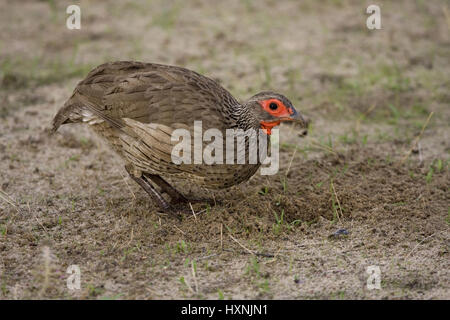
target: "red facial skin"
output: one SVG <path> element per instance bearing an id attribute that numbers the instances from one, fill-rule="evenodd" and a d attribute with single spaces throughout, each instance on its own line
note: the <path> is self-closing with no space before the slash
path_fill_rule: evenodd
<path id="1" fill-rule="evenodd" d="M 295 112 L 290 108 L 286 107 L 280 100 L 276 99 L 269 99 L 265 100 L 259 101 L 259 103 L 264 110 L 270 114 L 275 117 L 288 119 Z M 260 123 L 263 130 L 267 135 L 271 135 L 271 129 L 281 123 L 281 120 L 277 121 L 261 121 Z M 273 103 L 277 104 L 277 108 L 273 111 L 269 106 Z"/>

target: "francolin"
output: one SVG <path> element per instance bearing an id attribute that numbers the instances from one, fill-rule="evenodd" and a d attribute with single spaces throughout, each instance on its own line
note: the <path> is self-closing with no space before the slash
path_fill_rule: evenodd
<path id="1" fill-rule="evenodd" d="M 280 94 L 272 92 L 260 92 L 243 103 L 238 102 L 232 95 L 215 81 L 188 69 L 158 64 L 127 61 L 120 61 L 100 65 L 91 71 L 76 87 L 72 95 L 53 119 L 53 130 L 56 131 L 62 124 L 82 122 L 88 124 L 124 161 L 127 172 L 154 200 L 164 211 L 171 212 L 177 211 L 175 204 L 191 202 L 167 182 L 163 178 L 189 179 L 192 183 L 206 188 L 217 189 L 227 188 L 248 180 L 258 169 L 261 162 L 250 164 L 205 163 L 175 164 L 171 159 L 172 150 L 179 141 L 172 141 L 171 136 L 175 129 L 183 128 L 193 133 L 194 121 L 202 121 L 203 130 L 215 128 L 223 132 L 228 129 L 256 130 L 263 129 L 268 141 L 272 128 L 284 121 L 297 121 L 306 127 L 306 123 L 287 98 Z M 170 203 L 160 193 L 166 193 L 171 197 Z"/>

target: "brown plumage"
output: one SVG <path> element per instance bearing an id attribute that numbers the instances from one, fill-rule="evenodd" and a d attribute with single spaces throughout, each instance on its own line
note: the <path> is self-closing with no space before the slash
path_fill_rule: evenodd
<path id="1" fill-rule="evenodd" d="M 176 202 L 188 201 L 161 177 L 172 177 L 190 180 L 200 186 L 217 189 L 229 187 L 247 180 L 256 172 L 261 164 L 173 164 L 171 157 L 172 149 L 179 141 L 171 141 L 171 134 L 175 129 L 183 128 L 193 132 L 194 122 L 201 120 L 203 131 L 214 127 L 222 132 L 224 138 L 226 129 L 251 129 L 267 128 L 269 134 L 272 127 L 284 120 L 298 120 L 304 123 L 303 119 L 297 113 L 288 99 L 281 95 L 271 92 L 263 92 L 256 95 L 241 105 L 230 93 L 213 80 L 185 68 L 148 63 L 124 61 L 102 64 L 94 69 L 78 84 L 70 98 L 53 119 L 53 130 L 56 131 L 62 124 L 81 122 L 88 123 L 95 132 L 106 140 L 113 150 L 123 158 L 129 175 L 152 196 L 164 210 L 174 209 L 154 187 L 151 182 L 155 183 Z M 279 107 L 274 111 L 274 104 Z"/>

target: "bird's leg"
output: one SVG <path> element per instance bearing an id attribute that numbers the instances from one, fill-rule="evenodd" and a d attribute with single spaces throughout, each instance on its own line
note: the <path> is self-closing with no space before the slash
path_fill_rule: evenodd
<path id="1" fill-rule="evenodd" d="M 126 166 L 126 169 L 131 178 L 143 188 L 152 198 L 159 206 L 164 212 L 167 212 L 173 215 L 177 218 L 179 219 L 181 218 L 177 215 L 176 211 L 166 200 L 152 185 L 144 176 L 138 177 L 135 176 L 130 169 Z"/>
<path id="2" fill-rule="evenodd" d="M 188 199 L 173 187 L 166 181 L 161 177 L 159 175 L 155 175 L 146 173 L 143 174 L 144 177 L 149 179 L 155 183 L 160 187 L 162 191 L 168 194 L 171 198 L 173 204 L 194 203 L 207 203 L 213 206 L 214 202 L 209 199 Z"/>
<path id="3" fill-rule="evenodd" d="M 190 201 L 185 197 L 178 191 L 174 188 L 166 181 L 161 177 L 157 175 L 145 173 L 143 175 L 144 177 L 149 179 L 155 183 L 160 187 L 162 191 L 168 194 L 171 198 L 172 202 L 176 204 L 179 203 L 186 203 Z"/>

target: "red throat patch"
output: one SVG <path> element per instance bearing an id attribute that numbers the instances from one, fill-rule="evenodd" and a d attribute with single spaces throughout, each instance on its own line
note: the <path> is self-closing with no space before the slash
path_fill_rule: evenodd
<path id="1" fill-rule="evenodd" d="M 269 122 L 261 121 L 260 124 L 261 124 L 261 128 L 267 135 L 271 135 L 271 132 L 272 128 L 280 124 L 281 121 L 275 121 Z"/>

